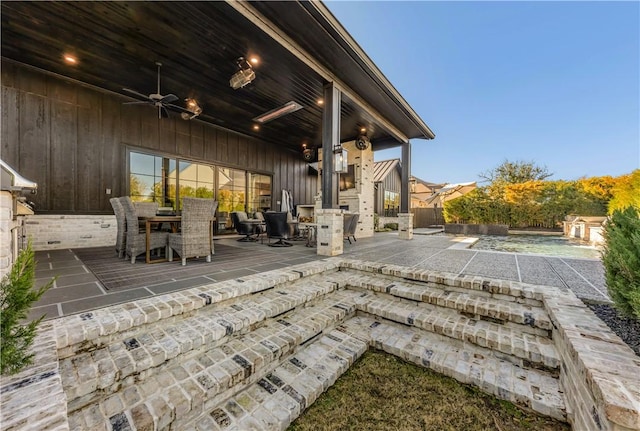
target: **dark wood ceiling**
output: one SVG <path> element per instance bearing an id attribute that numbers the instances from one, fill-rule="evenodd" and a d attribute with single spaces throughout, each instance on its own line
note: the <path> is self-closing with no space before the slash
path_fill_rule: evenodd
<path id="1" fill-rule="evenodd" d="M 316 103 L 321 98 L 326 80 L 225 2 L 20 2 L 6 1 L 1 4 L 2 33 L 1 46 L 3 57 L 23 63 L 122 95 L 124 102 L 133 100 L 122 88 L 130 88 L 144 94 L 156 93 L 156 62 L 161 62 L 161 94 L 177 94 L 181 104 L 186 97 L 195 98 L 203 108 L 200 120 L 298 150 L 303 143 L 320 147 L 322 107 Z M 313 14 L 312 4 L 293 2 L 251 2 L 255 9 L 296 38 L 302 46 L 366 100 L 409 137 L 424 137 L 425 133 L 401 105 L 390 106 L 393 95 L 385 94 L 375 76 L 366 76 L 367 68 L 350 58 L 350 53 L 336 45 L 336 35 L 318 25 L 324 22 Z M 341 111 L 341 140 L 354 139 L 360 126 L 367 127 L 375 149 L 398 144 L 386 128 L 353 100 L 343 96 Z M 250 84 L 235 91 L 229 86 L 229 79 L 237 71 L 236 58 L 256 56 L 261 60 L 254 68 L 257 78 Z M 253 118 L 291 100 L 301 103 L 303 109 L 263 125 L 257 131 L 253 130 Z M 62 61 L 65 53 L 77 56 L 78 64 L 71 66 Z M 147 105 L 138 109 L 153 109 Z"/>

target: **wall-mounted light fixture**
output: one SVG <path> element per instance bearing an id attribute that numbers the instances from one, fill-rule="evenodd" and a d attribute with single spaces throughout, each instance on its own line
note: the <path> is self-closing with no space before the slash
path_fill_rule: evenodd
<path id="1" fill-rule="evenodd" d="M 348 173 L 348 152 L 344 149 L 340 143 L 339 143 L 333 147 L 334 163 L 334 169 L 336 173 Z"/>
<path id="2" fill-rule="evenodd" d="M 202 109 L 194 98 L 189 98 L 185 99 L 187 112 L 186 111 L 181 113 L 181 118 L 185 120 L 190 120 L 198 116 L 202 113 Z"/>

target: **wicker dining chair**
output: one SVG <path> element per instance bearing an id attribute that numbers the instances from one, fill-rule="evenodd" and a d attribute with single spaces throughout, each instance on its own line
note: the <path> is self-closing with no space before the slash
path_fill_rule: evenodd
<path id="1" fill-rule="evenodd" d="M 136 209 L 129 196 L 119 198 L 125 214 L 127 227 L 126 244 L 126 253 L 131 259 L 131 263 L 134 264 L 137 256 L 146 252 L 146 233 L 140 231 Z M 153 231 L 150 234 L 150 249 L 167 248 L 167 232 Z"/>
<path id="2" fill-rule="evenodd" d="M 125 253 L 126 237 L 126 219 L 125 215 L 124 210 L 120 201 L 120 198 L 114 197 L 115 198 L 110 198 L 110 202 L 114 211 L 116 219 L 117 230 L 116 239 L 115 249 L 117 253 L 119 258 L 123 257 Z"/>
<path id="3" fill-rule="evenodd" d="M 211 262 L 211 258 L 214 253 L 214 247 L 212 238 L 211 224 L 218 205 L 217 201 L 210 199 L 184 197 L 182 201 L 181 233 L 169 233 L 169 241 L 168 260 L 173 262 L 173 251 L 175 250 L 179 255 L 182 261 L 182 265 L 186 265 L 186 258 L 205 256 L 207 262 Z"/>

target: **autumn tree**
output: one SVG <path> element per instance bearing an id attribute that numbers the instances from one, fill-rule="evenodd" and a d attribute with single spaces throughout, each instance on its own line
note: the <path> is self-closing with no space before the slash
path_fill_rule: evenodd
<path id="1" fill-rule="evenodd" d="M 506 159 L 502 164 L 492 169 L 479 174 L 479 177 L 492 184 L 498 183 L 511 184 L 522 183 L 530 181 L 541 181 L 554 175 L 549 172 L 546 166 L 540 167 L 533 162 L 519 161 L 512 162 Z"/>
<path id="2" fill-rule="evenodd" d="M 623 210 L 628 207 L 635 207 L 636 209 L 640 209 L 640 169 L 636 169 L 630 174 L 619 177 L 618 180 L 611 190 L 612 197 L 608 204 L 608 211 L 611 215 L 616 210 Z"/>

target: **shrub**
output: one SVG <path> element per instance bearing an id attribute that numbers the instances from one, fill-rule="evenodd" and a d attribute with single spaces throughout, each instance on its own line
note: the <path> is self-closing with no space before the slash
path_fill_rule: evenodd
<path id="1" fill-rule="evenodd" d="M 394 230 L 398 230 L 398 223 L 386 223 L 385 225 L 384 223 L 384 228 L 387 229 Z"/>
<path id="2" fill-rule="evenodd" d="M 609 222 L 605 226 L 604 232 L 605 244 L 602 257 L 605 270 L 607 289 L 617 308 L 625 314 L 640 319 L 640 220 L 638 210 L 633 207 L 629 207 L 622 211 L 618 210 L 614 211 Z"/>
<path id="3" fill-rule="evenodd" d="M 34 254 L 30 242 L 26 249 L 20 252 L 11 270 L 0 282 L 0 369 L 0 374 L 15 374 L 33 361 L 33 354 L 26 353 L 33 342 L 38 325 L 44 316 L 25 325 L 21 324 L 27 317 L 27 313 L 32 303 L 38 300 L 47 289 L 53 284 L 53 280 L 36 290 L 33 289 L 35 269 Z"/>

